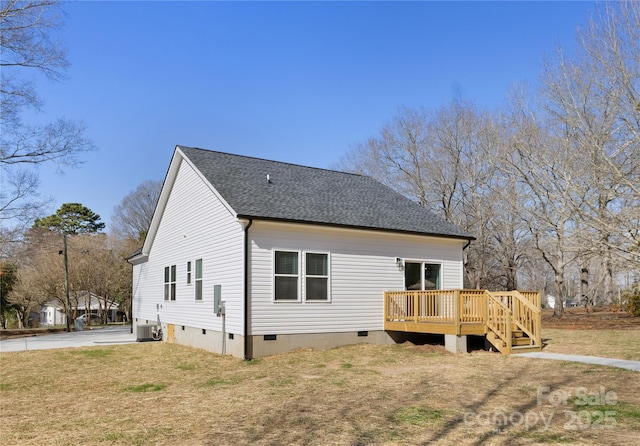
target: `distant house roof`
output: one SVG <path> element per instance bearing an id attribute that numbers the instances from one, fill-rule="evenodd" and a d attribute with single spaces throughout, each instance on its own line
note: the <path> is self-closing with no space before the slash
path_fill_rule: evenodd
<path id="1" fill-rule="evenodd" d="M 116 309 L 120 306 L 118 303 L 97 295 L 92 292 L 82 291 L 73 296 L 70 303 L 72 307 L 80 311 L 96 310 L 107 305 L 112 309 Z M 62 309 L 65 307 L 59 299 L 51 299 L 42 306 L 45 306 Z M 73 305 L 77 302 L 77 306 Z M 88 302 L 89 306 L 86 306 Z"/>
<path id="2" fill-rule="evenodd" d="M 195 148 L 176 146 L 178 150 L 198 169 L 240 218 L 249 218 L 321 224 L 358 228 L 395 231 L 467 239 L 474 237 L 383 184 L 367 176 L 309 167 Z"/>

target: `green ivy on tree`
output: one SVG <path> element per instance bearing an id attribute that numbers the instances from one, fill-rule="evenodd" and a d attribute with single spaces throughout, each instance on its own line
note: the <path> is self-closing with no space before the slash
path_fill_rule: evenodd
<path id="1" fill-rule="evenodd" d="M 34 223 L 34 228 L 44 228 L 53 231 L 69 235 L 76 235 L 86 233 L 95 233 L 105 228 L 105 222 L 99 222 L 101 217 L 86 207 L 79 203 L 65 203 L 57 210 L 55 214 L 42 218 L 37 218 Z"/>

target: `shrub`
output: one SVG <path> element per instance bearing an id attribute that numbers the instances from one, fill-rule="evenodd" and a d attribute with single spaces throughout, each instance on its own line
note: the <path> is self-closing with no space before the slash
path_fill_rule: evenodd
<path id="1" fill-rule="evenodd" d="M 626 311 L 632 315 L 640 318 L 640 283 L 636 282 L 631 289 L 625 291 L 622 296 Z"/>

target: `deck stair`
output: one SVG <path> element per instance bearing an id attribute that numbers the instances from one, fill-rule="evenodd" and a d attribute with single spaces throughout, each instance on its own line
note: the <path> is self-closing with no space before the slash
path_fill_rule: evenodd
<path id="1" fill-rule="evenodd" d="M 541 314 L 539 298 L 539 293 L 511 291 L 507 292 L 488 292 L 487 332 L 486 338 L 494 347 L 502 353 L 508 355 L 515 352 L 541 351 Z"/>
<path id="2" fill-rule="evenodd" d="M 493 332 L 489 331 L 486 336 L 488 341 L 499 351 L 506 354 L 513 353 L 521 353 L 533 351 L 541 351 L 541 346 L 537 345 L 534 339 L 531 338 L 521 330 L 512 330 L 511 341 L 511 348 L 507 350 L 507 343 Z M 506 352 L 509 350 L 509 353 Z"/>

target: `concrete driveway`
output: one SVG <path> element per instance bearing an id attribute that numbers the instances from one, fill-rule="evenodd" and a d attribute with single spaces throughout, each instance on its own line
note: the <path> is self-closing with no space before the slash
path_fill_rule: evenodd
<path id="1" fill-rule="evenodd" d="M 114 326 L 76 332 L 70 332 L 47 334 L 18 338 L 0 340 L 0 352 L 9 352 L 50 349 L 104 345 L 123 344 L 136 342 L 136 338 L 134 334 L 130 333 L 130 326 Z"/>

